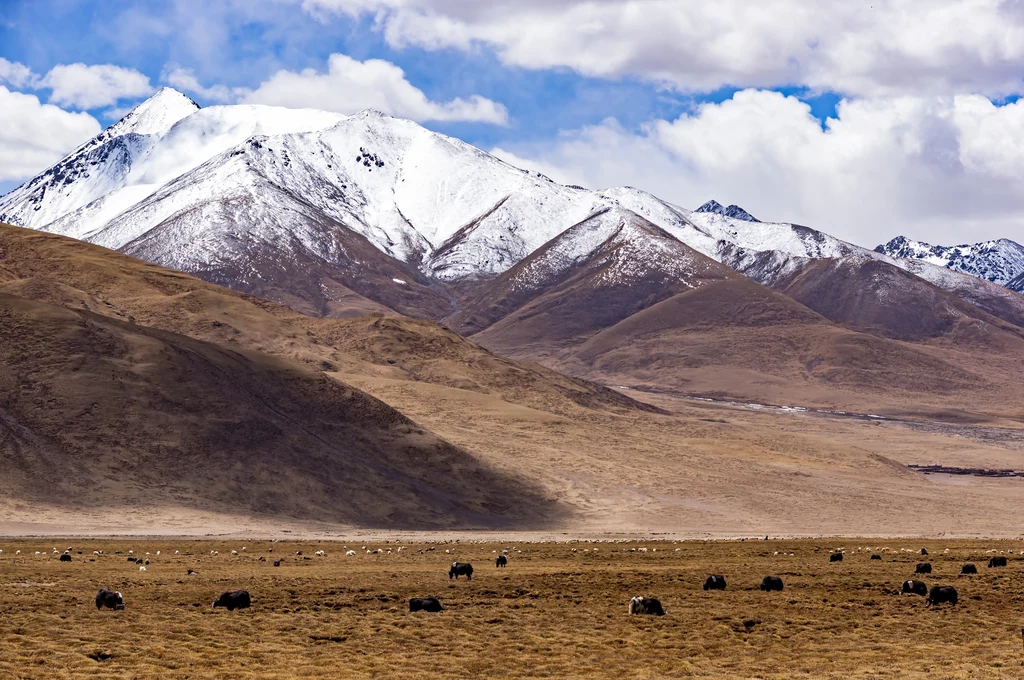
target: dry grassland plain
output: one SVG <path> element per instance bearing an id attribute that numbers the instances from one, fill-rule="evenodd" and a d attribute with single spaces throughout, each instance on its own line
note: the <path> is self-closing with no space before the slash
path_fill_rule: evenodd
<path id="1" fill-rule="evenodd" d="M 1024 621 L 1024 541 L 840 539 L 541 543 L 305 542 L 222 540 L 44 539 L 0 540 L 0 678 L 109 678 L 474 677 L 939 678 L 1024 678 L 1021 627 Z M 896 594 L 922 559 L 935 565 L 925 582 L 958 588 L 960 604 L 926 608 L 923 597 Z M 252 609 L 230 612 L 210 605 L 223 590 L 248 589 L 253 599 Z M 667 612 L 665 617 L 627 615 L 627 602 L 633 594 L 659 597 Z M 96 610 L 93 599 L 100 586 L 124 592 L 125 611 Z M 446 609 L 440 613 L 408 612 L 409 597 L 438 595 Z M 453 558 L 475 564 L 474 580 L 450 581 L 446 571 Z M 729 584 L 725 592 L 703 592 L 702 583 L 710 573 L 724 574 Z M 762 593 L 757 588 L 762 577 L 771 574 L 784 578 L 783 593 Z M 992 550 L 1009 552 L 1007 568 L 986 568 Z M 508 568 L 495 568 L 495 551 L 511 549 Z M 128 551 L 151 561 L 144 573 L 128 559 Z M 63 564 L 51 550 L 71 547 L 73 562 Z M 966 560 L 979 565 L 977 576 L 958 575 Z M 845 561 L 829 563 L 829 550 L 845 548 Z"/>

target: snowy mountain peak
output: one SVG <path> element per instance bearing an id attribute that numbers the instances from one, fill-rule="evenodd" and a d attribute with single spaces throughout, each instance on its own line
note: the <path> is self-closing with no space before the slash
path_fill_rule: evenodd
<path id="1" fill-rule="evenodd" d="M 695 210 L 695 212 L 702 213 L 708 213 L 725 214 L 725 208 L 720 203 L 713 199 L 705 203 Z"/>
<path id="2" fill-rule="evenodd" d="M 1002 239 L 952 246 L 939 246 L 898 236 L 885 244 L 875 247 L 875 251 L 895 258 L 919 260 L 984 279 L 1004 286 L 1024 272 L 1024 246 L 1008 239 Z"/>
<path id="3" fill-rule="evenodd" d="M 702 213 L 713 213 L 725 216 L 731 218 L 751 222 L 758 222 L 760 221 L 742 208 L 734 204 L 724 207 L 713 198 L 698 208 L 695 212 Z"/>
<path id="4" fill-rule="evenodd" d="M 143 135 L 164 133 L 177 122 L 200 109 L 199 105 L 187 96 L 172 88 L 163 87 L 148 99 L 137 106 L 119 121 L 108 129 L 109 136 L 119 136 L 130 133 Z"/>

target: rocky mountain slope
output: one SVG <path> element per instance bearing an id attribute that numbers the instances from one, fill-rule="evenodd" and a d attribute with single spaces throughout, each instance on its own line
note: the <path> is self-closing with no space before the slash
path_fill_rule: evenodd
<path id="1" fill-rule="evenodd" d="M 1001 239 L 955 246 L 936 246 L 898 236 L 887 243 L 876 247 L 875 251 L 895 258 L 920 260 L 1002 285 L 1006 285 L 1019 276 L 1024 273 L 1024 246 L 1008 239 Z"/>

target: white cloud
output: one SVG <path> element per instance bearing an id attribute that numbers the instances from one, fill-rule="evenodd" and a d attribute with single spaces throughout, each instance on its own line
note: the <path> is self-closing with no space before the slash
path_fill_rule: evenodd
<path id="1" fill-rule="evenodd" d="M 330 55 L 326 74 L 310 69 L 299 72 L 280 70 L 241 100 L 247 103 L 267 104 L 299 108 L 315 108 L 349 114 L 368 108 L 374 108 L 386 113 L 419 121 L 476 121 L 503 125 L 507 123 L 507 111 L 501 104 L 477 95 L 444 102 L 431 101 L 426 95 L 407 80 L 402 69 L 387 61 L 372 59 L 362 62 L 338 53 Z"/>
<path id="2" fill-rule="evenodd" d="M 191 93 L 212 101 L 223 103 L 230 103 L 245 98 L 252 91 L 245 88 L 231 88 L 220 84 L 204 88 L 195 76 L 193 70 L 180 68 L 174 68 L 162 75 L 161 79 L 169 85 L 180 90 Z"/>
<path id="3" fill-rule="evenodd" d="M 12 62 L 4 58 L 0 57 L 0 83 L 6 83 L 16 88 L 21 88 L 29 85 L 38 78 L 27 66 L 17 62 Z"/>
<path id="4" fill-rule="evenodd" d="M 39 89 L 51 89 L 52 93 L 49 99 L 52 103 L 83 109 L 91 109 L 114 105 L 120 100 L 147 96 L 154 91 L 148 77 L 136 70 L 108 64 L 100 65 L 88 65 L 81 63 L 57 65 L 46 74 L 35 87 Z"/>
<path id="5" fill-rule="evenodd" d="M 36 96 L 11 91 L 0 85 L 0 109 L 3 113 L 3 123 L 0 127 L 0 181 L 26 179 L 57 161 L 71 150 L 101 132 L 101 125 L 87 113 L 70 113 L 50 104 L 42 104 Z"/>
<path id="6" fill-rule="evenodd" d="M 565 134 L 553 145 L 495 151 L 521 167 L 536 167 L 557 180 L 598 188 L 628 183 L 692 209 L 710 198 L 740 205 L 762 219 L 802 223 L 870 247 L 901 233 L 938 243 L 1004 236 L 1021 240 L 1024 235 L 1024 145 L 1019 142 L 1024 123 L 1024 102 L 998 107 L 982 96 L 880 98 L 843 101 L 824 129 L 805 103 L 772 91 L 747 90 L 720 104 L 706 104 L 674 121 L 654 121 L 638 133 L 623 130 L 614 120 Z"/>
<path id="7" fill-rule="evenodd" d="M 847 0 L 714 0 L 489 0 L 485 2 L 441 0 L 302 0 L 302 6 L 319 17 L 328 12 L 375 13 L 377 26 L 392 46 L 468 50 L 478 43 L 492 47 L 506 64 L 536 69 L 570 67 L 585 75 L 612 78 L 632 75 L 688 91 L 710 91 L 722 86 L 754 87 L 803 86 L 861 96 L 979 93 L 997 96 L 1020 92 L 1024 42 L 1024 3 L 1014 0 L 967 0 L 941 3 L 934 0 L 874 0 L 870 3 Z"/>

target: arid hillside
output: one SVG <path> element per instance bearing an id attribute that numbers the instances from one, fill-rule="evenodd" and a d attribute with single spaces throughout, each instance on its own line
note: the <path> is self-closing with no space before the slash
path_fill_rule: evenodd
<path id="1" fill-rule="evenodd" d="M 72 513 L 78 510 L 140 505 L 149 508 L 181 506 L 197 509 L 383 527 L 506 526 L 530 527 L 557 518 L 557 512 L 526 483 L 495 472 L 467 452 L 423 429 L 388 405 L 359 390 L 293 363 L 262 354 L 232 349 L 94 314 L 0 294 L 0 443 L 3 497 L 57 505 Z"/>
<path id="2" fill-rule="evenodd" d="M 668 532 L 681 535 L 820 534 L 1014 534 L 1022 529 L 1004 510 L 1020 493 L 1019 478 L 944 477 L 921 474 L 909 465 L 1020 469 L 1022 403 L 999 383 L 1015 369 L 1005 364 L 984 373 L 940 340 L 907 343 L 844 328 L 790 298 L 734 274 L 707 278 L 595 333 L 561 361 L 571 370 L 647 390 L 615 390 L 496 354 L 434 322 L 379 315 L 345 319 L 317 318 L 79 241 L 12 227 L 0 227 L 0 289 L 8 318 L 2 337 L 4 438 L 0 533 L 139 531 L 197 533 L 412 529 L 560 532 Z M 696 392 L 715 397 L 752 393 L 774 403 L 812 402 L 852 404 L 860 412 L 896 416 L 882 419 L 680 399 L 674 392 Z M 992 387 L 988 402 L 969 399 Z"/>

